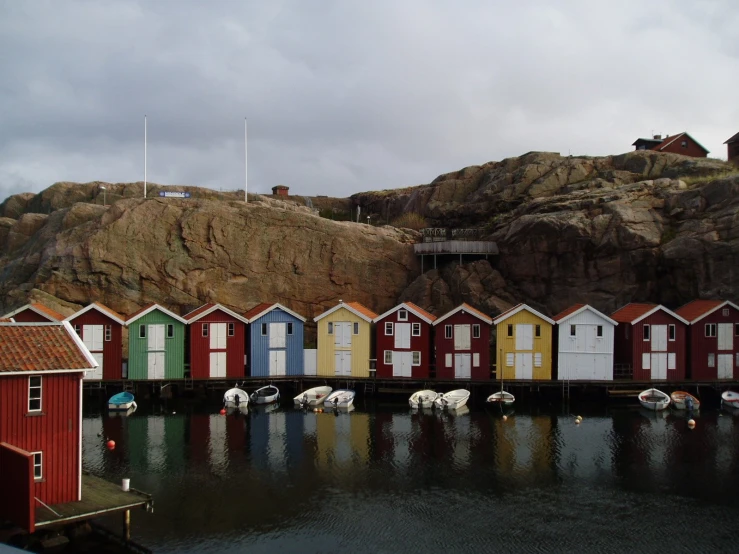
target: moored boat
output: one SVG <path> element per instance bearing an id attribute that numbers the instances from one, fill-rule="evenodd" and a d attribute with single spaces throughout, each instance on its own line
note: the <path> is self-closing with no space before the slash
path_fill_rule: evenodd
<path id="1" fill-rule="evenodd" d="M 502 404 L 508 406 L 513 404 L 515 400 L 515 396 L 509 392 L 501 390 L 492 394 L 487 398 L 487 402 L 494 403 Z"/>
<path id="2" fill-rule="evenodd" d="M 670 394 L 671 401 L 674 408 L 680 410 L 696 410 L 700 409 L 700 400 L 686 391 L 675 391 Z"/>
<path id="3" fill-rule="evenodd" d="M 125 392 L 118 393 L 112 396 L 108 401 L 108 409 L 111 411 L 121 411 L 125 412 L 130 408 L 136 406 L 134 399 L 134 395 L 132 393 L 124 391 Z"/>
<path id="4" fill-rule="evenodd" d="M 353 405 L 355 395 L 355 391 L 347 389 L 339 389 L 330 393 L 324 400 L 324 407 L 331 408 L 347 408 Z"/>
<path id="5" fill-rule="evenodd" d="M 640 403 L 645 409 L 653 411 L 660 411 L 666 409 L 670 403 L 670 396 L 660 390 L 653 388 L 651 388 L 641 392 L 638 396 Z"/>
<path id="6" fill-rule="evenodd" d="M 434 406 L 438 408 L 458 409 L 466 405 L 470 395 L 470 391 L 463 389 L 456 389 L 440 395 L 434 400 Z"/>
<path id="7" fill-rule="evenodd" d="M 722 400 L 722 405 L 723 405 L 729 408 L 735 409 L 739 409 L 739 393 L 732 391 L 726 391 L 721 394 Z"/>
<path id="8" fill-rule="evenodd" d="M 248 406 L 249 396 L 246 392 L 241 389 L 237 388 L 232 388 L 227 391 L 224 395 L 223 400 L 225 407 L 230 408 L 236 408 L 242 406 Z"/>
<path id="9" fill-rule="evenodd" d="M 332 391 L 332 387 L 326 386 L 317 386 L 302 392 L 295 397 L 294 398 L 294 404 L 300 407 L 314 407 L 322 404 L 326 398 Z"/>
<path id="10" fill-rule="evenodd" d="M 409 403 L 410 407 L 414 409 L 423 408 L 429 408 L 433 406 L 434 400 L 440 395 L 432 390 L 420 390 L 415 392 L 411 395 L 409 399 Z"/>
<path id="11" fill-rule="evenodd" d="M 250 397 L 251 404 L 270 404 L 279 400 L 279 389 L 273 385 L 268 385 L 257 389 Z"/>

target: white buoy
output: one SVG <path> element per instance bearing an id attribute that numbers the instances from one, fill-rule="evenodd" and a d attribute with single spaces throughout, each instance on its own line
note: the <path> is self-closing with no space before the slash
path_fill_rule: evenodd
<path id="1" fill-rule="evenodd" d="M 691 419 L 688 422 L 688 426 L 691 430 L 692 429 L 694 428 L 696 424 L 695 420 Z"/>
<path id="2" fill-rule="evenodd" d="M 507 420 L 507 416 L 505 415 L 504 414 L 502 418 L 504 420 L 502 421 L 506 421 Z"/>
<path id="3" fill-rule="evenodd" d="M 123 478 L 122 481 L 121 490 L 127 493 L 130 489 L 130 479 L 128 478 Z"/>

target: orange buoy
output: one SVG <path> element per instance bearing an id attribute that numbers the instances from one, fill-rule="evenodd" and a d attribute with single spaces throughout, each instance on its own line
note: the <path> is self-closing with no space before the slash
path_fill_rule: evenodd
<path id="1" fill-rule="evenodd" d="M 219 415 L 226 415 L 227 412 L 225 408 L 222 408 L 219 413 L 221 414 Z"/>
<path id="2" fill-rule="evenodd" d="M 111 440 L 108 440 L 106 444 L 106 445 L 109 450 L 113 450 L 114 449 L 116 444 L 115 441 Z"/>

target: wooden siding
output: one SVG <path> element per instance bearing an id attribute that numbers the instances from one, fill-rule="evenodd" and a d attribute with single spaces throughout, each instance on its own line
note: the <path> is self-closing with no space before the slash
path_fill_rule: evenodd
<path id="1" fill-rule="evenodd" d="M 470 373 L 471 379 L 476 380 L 490 379 L 490 325 L 481 320 L 477 317 L 465 312 L 460 311 L 434 326 L 435 330 L 434 342 L 436 353 L 436 377 L 443 379 L 455 379 L 454 354 L 471 354 L 478 353 L 480 358 L 478 367 L 471 366 Z M 470 350 L 455 350 L 454 337 L 450 339 L 445 338 L 445 325 L 466 325 L 470 325 Z M 480 338 L 472 338 L 472 327 L 475 323 L 480 325 Z M 446 367 L 445 358 L 448 353 L 452 356 L 452 367 Z"/>
<path id="2" fill-rule="evenodd" d="M 739 367 L 737 367 L 737 354 L 739 354 L 739 337 L 736 333 L 739 322 L 739 311 L 730 306 L 726 305 L 691 325 L 689 330 L 690 336 L 690 368 L 692 372 L 690 378 L 699 380 L 708 379 L 718 379 L 718 354 L 732 354 L 732 375 L 723 379 L 734 379 L 739 378 Z M 717 333 L 719 324 L 732 324 L 733 349 L 718 351 L 718 336 L 705 337 L 705 324 L 716 324 Z M 713 354 L 714 360 L 713 367 L 708 367 L 708 354 Z M 729 309 L 728 315 L 723 315 L 723 309 Z"/>
<path id="3" fill-rule="evenodd" d="M 643 326 L 665 325 L 676 324 L 676 336 L 674 341 L 667 340 L 667 348 L 666 353 L 675 353 L 676 369 L 666 369 L 666 380 L 685 380 L 686 368 L 686 352 L 687 326 L 663 311 L 659 310 L 648 317 L 631 326 L 631 359 L 634 380 L 652 380 L 651 362 L 650 369 L 643 369 L 642 355 L 646 353 L 652 353 L 652 345 L 655 336 L 650 330 L 650 341 L 643 340 Z"/>
<path id="4" fill-rule="evenodd" d="M 433 354 L 431 346 L 434 329 L 431 324 L 424 321 L 412 312 L 407 309 L 408 319 L 402 321 L 398 320 L 399 309 L 375 323 L 376 345 L 376 377 L 389 378 L 393 377 L 393 364 L 385 364 L 384 355 L 385 350 L 396 352 L 420 352 L 420 365 L 411 368 L 413 378 L 424 378 L 429 377 Z M 395 348 L 395 336 L 398 323 L 411 325 L 410 348 Z M 385 322 L 393 322 L 393 335 L 385 335 Z M 412 327 L 414 323 L 420 324 L 420 336 L 412 336 Z"/>
<path id="5" fill-rule="evenodd" d="M 369 361 L 371 357 L 372 325 L 345 308 L 341 308 L 317 322 L 317 376 L 336 376 L 335 361 L 335 352 L 340 350 L 351 352 L 351 377 L 369 377 Z M 336 348 L 334 342 L 334 335 L 328 335 L 328 322 L 351 322 L 353 331 L 353 323 L 359 323 L 359 335 L 352 334 L 351 348 Z"/>
<path id="6" fill-rule="evenodd" d="M 613 374 L 614 330 L 615 326 L 592 311 L 586 310 L 561 322 L 557 327 L 557 341 L 558 346 L 557 367 L 557 380 L 613 380 Z M 580 334 L 582 326 L 598 326 L 602 326 L 603 337 L 597 337 L 594 343 L 583 345 Z M 574 338 L 570 333 L 570 325 L 575 325 L 577 334 Z"/>
<path id="7" fill-rule="evenodd" d="M 50 318 L 43 316 L 28 308 L 16 314 L 12 317 L 16 322 L 21 323 L 47 323 L 53 321 Z"/>
<path id="8" fill-rule="evenodd" d="M 304 325 L 301 320 L 278 308 L 276 308 L 259 318 L 250 322 L 249 368 L 251 376 L 269 376 L 269 361 L 270 357 L 269 338 L 269 323 L 293 323 L 293 335 L 286 335 L 286 348 L 277 350 L 286 350 L 285 375 L 304 375 L 304 355 L 303 351 L 304 341 Z M 261 330 L 261 323 L 267 323 L 267 335 L 263 336 Z"/>
<path id="9" fill-rule="evenodd" d="M 29 376 L 0 376 L 0 440 L 28 452 L 42 452 L 42 480 L 34 482 L 34 495 L 47 504 L 65 503 L 78 500 L 79 485 L 80 403 L 80 383 L 82 373 L 40 375 L 42 379 L 42 409 L 38 416 L 28 412 L 28 396 Z"/>
<path id="10" fill-rule="evenodd" d="M 83 325 L 110 325 L 111 331 L 111 341 L 105 341 L 105 332 L 103 328 L 103 380 L 113 380 L 122 379 L 122 326 L 109 317 L 94 309 L 91 309 L 68 322 L 73 326 L 79 325 L 81 329 Z M 94 353 L 98 352 L 90 350 Z"/>
<path id="11" fill-rule="evenodd" d="M 28 452 L 0 441 L 0 473 L 3 477 L 0 482 L 0 521 L 9 521 L 32 533 L 35 527 L 35 515 L 34 482 L 33 475 L 34 471 L 33 456 Z"/>
<path id="12" fill-rule="evenodd" d="M 691 138 L 685 135 L 676 139 L 669 145 L 658 151 L 665 153 L 672 153 L 695 157 L 707 157 L 708 153 Z M 686 142 L 686 147 L 682 147 L 682 142 Z"/>
<path id="13" fill-rule="evenodd" d="M 552 350 L 553 340 L 552 325 L 526 310 L 522 310 L 501 322 L 496 326 L 497 336 L 497 350 L 496 354 L 497 374 L 497 379 L 512 380 L 516 379 L 516 353 L 532 353 L 532 379 L 539 380 L 539 379 L 548 380 L 552 379 Z M 532 350 L 516 350 L 516 333 L 518 324 L 532 324 L 532 330 L 533 346 Z M 514 354 L 514 366 L 506 366 L 507 354 Z M 541 367 L 536 367 L 534 363 L 535 353 L 541 353 Z M 507 337 L 507 325 L 513 325 L 513 337 Z M 535 325 L 541 325 L 540 337 L 535 337 Z"/>
<path id="14" fill-rule="evenodd" d="M 210 352 L 226 352 L 226 378 L 239 378 L 245 376 L 244 356 L 246 352 L 246 325 L 241 321 L 218 309 L 194 322 L 188 324 L 190 361 L 190 376 L 194 379 L 205 379 L 210 378 Z M 226 330 L 231 322 L 234 326 L 234 336 L 226 336 L 226 349 L 211 349 L 210 342 L 210 328 L 208 336 L 204 337 L 202 332 L 204 323 L 227 323 Z"/>
<path id="15" fill-rule="evenodd" d="M 184 346 L 185 328 L 183 324 L 160 311 L 156 309 L 129 324 L 129 344 L 128 379 L 143 380 L 149 379 L 148 370 L 148 331 L 146 338 L 139 338 L 139 325 L 165 324 L 165 379 L 179 379 L 184 378 L 184 358 L 185 350 Z M 166 338 L 166 324 L 174 324 L 174 338 Z"/>

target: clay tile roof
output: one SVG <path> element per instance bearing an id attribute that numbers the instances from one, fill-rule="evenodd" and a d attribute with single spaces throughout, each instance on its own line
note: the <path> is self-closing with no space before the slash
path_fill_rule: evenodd
<path id="1" fill-rule="evenodd" d="M 487 315 L 479 310 L 476 309 L 466 303 L 461 304 L 463 305 L 464 309 L 477 315 L 485 319 L 489 320 L 490 316 Z"/>
<path id="2" fill-rule="evenodd" d="M 437 319 L 437 317 L 416 305 L 416 304 L 409 302 L 405 302 L 405 304 L 422 315 L 427 318 L 432 322 Z"/>
<path id="3" fill-rule="evenodd" d="M 62 322 L 65 318 L 63 315 L 40 303 L 33 303 L 29 305 L 31 306 L 56 322 Z"/>
<path id="4" fill-rule="evenodd" d="M 552 318 L 556 321 L 559 321 L 570 315 L 585 306 L 585 304 L 576 304 L 561 312 Z"/>
<path id="5" fill-rule="evenodd" d="M 0 323 L 10 323 L 14 322 L 13 318 L 0 318 Z"/>
<path id="6" fill-rule="evenodd" d="M 360 303 L 358 302 L 350 302 L 345 304 L 346 305 L 361 313 L 371 320 L 377 318 L 378 314 L 375 313 Z"/>
<path id="7" fill-rule="evenodd" d="M 724 303 L 724 301 L 718 300 L 695 300 L 676 310 L 676 313 L 683 318 L 691 322 L 715 308 Z"/>
<path id="8" fill-rule="evenodd" d="M 192 319 L 213 307 L 216 304 L 212 303 L 208 303 L 204 305 L 183 316 L 184 319 L 188 320 Z"/>
<path id="9" fill-rule="evenodd" d="M 247 320 L 251 321 L 251 319 L 269 308 L 275 304 L 272 303 L 260 303 L 245 313 L 244 316 Z"/>
<path id="10" fill-rule="evenodd" d="M 612 319 L 620 323 L 631 323 L 657 306 L 656 304 L 644 303 L 630 303 L 616 311 L 611 316 Z"/>
<path id="11" fill-rule="evenodd" d="M 149 303 L 133 313 L 128 315 L 127 319 L 125 320 L 129 320 L 137 316 L 143 312 L 156 305 L 155 303 Z"/>
<path id="12" fill-rule="evenodd" d="M 126 318 L 122 315 L 116 312 L 115 311 L 99 302 L 98 303 L 97 301 L 93 303 L 102 311 L 110 315 L 123 321 L 125 321 Z"/>
<path id="13" fill-rule="evenodd" d="M 86 357 L 80 347 L 62 323 L 37 324 L 11 324 L 0 324 L 0 344 L 4 345 L 0 352 L 0 372 L 36 371 L 72 369 L 92 369 L 93 365 Z"/>

